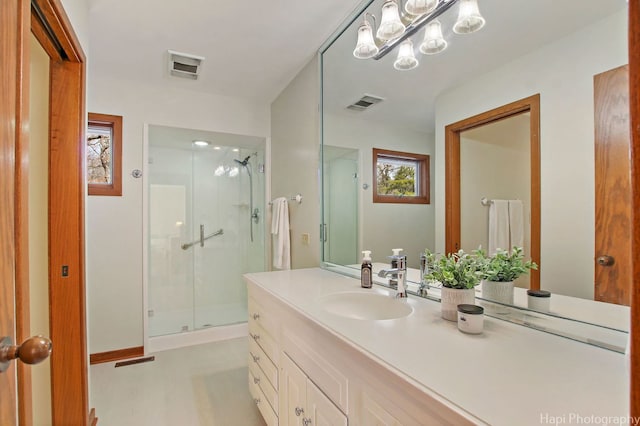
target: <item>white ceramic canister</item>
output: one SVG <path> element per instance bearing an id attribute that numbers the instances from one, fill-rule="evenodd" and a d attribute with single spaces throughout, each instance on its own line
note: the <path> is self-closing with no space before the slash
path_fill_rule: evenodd
<path id="1" fill-rule="evenodd" d="M 483 332 L 484 314 L 484 308 L 479 306 L 470 304 L 460 304 L 457 306 L 458 324 L 458 329 L 464 333 L 473 334 L 480 334 Z"/>
<path id="2" fill-rule="evenodd" d="M 549 291 L 541 290 L 527 290 L 527 305 L 528 309 L 541 312 L 549 312 L 550 310 L 551 293 Z"/>

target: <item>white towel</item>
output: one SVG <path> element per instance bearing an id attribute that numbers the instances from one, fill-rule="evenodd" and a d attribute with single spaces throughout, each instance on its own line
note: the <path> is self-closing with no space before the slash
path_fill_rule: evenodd
<path id="1" fill-rule="evenodd" d="M 287 270 L 291 268 L 290 241 L 290 228 L 289 221 L 288 202 L 285 197 L 276 198 L 272 203 L 272 225 L 271 230 L 273 245 L 273 267 L 283 270 Z"/>
<path id="2" fill-rule="evenodd" d="M 509 200 L 509 220 L 510 242 L 509 250 L 516 246 L 519 247 L 523 247 L 524 241 L 524 227 L 523 204 L 521 200 Z"/>
<path id="3" fill-rule="evenodd" d="M 493 200 L 490 206 L 489 213 L 489 229 L 488 254 L 493 255 L 496 253 L 497 249 L 510 250 L 509 214 L 509 202 L 506 200 Z"/>

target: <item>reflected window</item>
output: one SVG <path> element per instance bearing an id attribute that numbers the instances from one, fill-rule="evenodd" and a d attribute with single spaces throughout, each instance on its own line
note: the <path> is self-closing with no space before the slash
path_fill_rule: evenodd
<path id="1" fill-rule="evenodd" d="M 378 149 L 373 147 L 373 203 L 380 203 L 430 204 L 429 159 L 428 155 Z"/>
<path id="2" fill-rule="evenodd" d="M 113 115 L 89 113 L 88 118 L 87 139 L 86 154 L 88 191 L 88 195 L 105 195 L 122 196 L 121 150 L 122 144 L 122 117 Z"/>

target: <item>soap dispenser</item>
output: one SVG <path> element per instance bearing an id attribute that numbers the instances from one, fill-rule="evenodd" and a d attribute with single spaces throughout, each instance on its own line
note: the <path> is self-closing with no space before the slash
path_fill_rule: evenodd
<path id="1" fill-rule="evenodd" d="M 403 249 L 401 248 L 393 248 L 395 249 L 392 249 L 393 256 L 392 254 L 390 265 L 391 269 L 395 269 L 398 267 L 397 260 L 397 259 L 400 255 Z M 389 284 L 392 288 L 397 289 L 398 282 L 397 279 L 392 276 L 393 277 L 389 279 Z"/>
<path id="2" fill-rule="evenodd" d="M 372 288 L 372 272 L 371 255 L 371 251 L 362 251 L 363 259 L 361 267 L 361 287 L 366 288 Z"/>

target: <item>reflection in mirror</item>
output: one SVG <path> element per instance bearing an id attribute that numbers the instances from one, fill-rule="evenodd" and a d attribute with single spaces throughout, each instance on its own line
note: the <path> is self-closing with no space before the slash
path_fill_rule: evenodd
<path id="1" fill-rule="evenodd" d="M 529 129 L 531 114 L 527 112 L 465 131 L 461 133 L 460 154 L 460 212 L 461 236 L 460 247 L 468 253 L 479 247 L 484 247 L 489 255 L 493 255 L 497 248 L 508 249 L 514 246 L 522 247 L 526 257 L 530 257 L 530 198 L 531 189 Z M 513 283 L 518 287 L 529 288 L 529 274 L 524 274 Z"/>
<path id="2" fill-rule="evenodd" d="M 627 3 L 623 0 L 542 0 L 534 2 L 527 0 L 479 0 L 479 6 L 487 25 L 480 31 L 467 35 L 454 34 L 452 28 L 458 9 L 454 6 L 439 18 L 448 48 L 438 55 L 421 55 L 418 50 L 422 31 L 415 35 L 414 45 L 419 67 L 409 71 L 397 71 L 393 66 L 397 53 L 393 52 L 379 59 L 356 60 L 353 53 L 362 14 L 345 24 L 345 30 L 322 51 L 322 90 L 323 144 L 355 150 L 359 159 L 356 204 L 358 226 L 349 249 L 356 252 L 344 263 L 335 261 L 324 252 L 323 261 L 357 267 L 360 250 L 371 250 L 374 264 L 386 264 L 392 248 L 403 247 L 410 268 L 418 268 L 418 255 L 426 248 L 438 252 L 445 252 L 445 126 L 539 93 L 540 99 L 540 287 L 554 294 L 594 300 L 596 199 L 594 142 L 594 76 L 627 63 Z M 425 205 L 372 204 L 371 188 L 371 151 L 373 147 L 431 155 L 431 204 Z M 500 198 L 508 195 L 493 195 L 487 190 L 468 197 L 486 217 L 488 208 L 480 205 L 480 198 Z M 348 108 L 366 95 L 384 100 L 361 110 Z M 363 10 L 378 16 L 382 0 L 365 3 Z M 328 228 L 332 228 L 330 207 L 325 205 L 324 215 Z M 587 320 L 597 322 L 600 312 Z M 621 324 L 620 329 L 627 329 L 629 324 Z M 330 196 L 325 188 L 324 200 Z"/>

